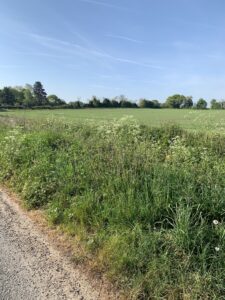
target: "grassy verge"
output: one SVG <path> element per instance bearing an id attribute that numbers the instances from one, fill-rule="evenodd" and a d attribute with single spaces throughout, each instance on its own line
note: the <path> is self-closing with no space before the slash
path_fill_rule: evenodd
<path id="1" fill-rule="evenodd" d="M 95 257 L 98 268 L 102 270 L 117 284 L 128 292 L 131 299 L 224 299 L 225 289 L 224 277 L 225 271 L 225 227 L 224 223 L 225 209 L 225 137 L 214 134 L 189 133 L 176 127 L 148 128 L 127 120 L 122 120 L 115 123 L 88 124 L 84 125 L 55 122 L 33 125 L 29 128 L 1 125 L 0 130 L 0 178 L 20 194 L 29 209 L 43 207 L 46 211 L 49 219 L 52 223 L 61 225 L 69 234 L 78 236 L 88 251 Z"/>

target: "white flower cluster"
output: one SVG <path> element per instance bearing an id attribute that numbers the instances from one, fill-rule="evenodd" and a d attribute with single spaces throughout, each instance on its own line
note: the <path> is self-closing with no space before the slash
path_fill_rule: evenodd
<path id="1" fill-rule="evenodd" d="M 125 116 L 121 118 L 122 119 L 111 121 L 113 122 L 102 122 L 100 126 L 99 124 L 97 129 L 99 133 L 103 138 L 108 139 L 111 141 L 114 139 L 117 140 L 124 140 L 125 137 L 134 142 L 136 142 L 140 141 L 141 137 L 141 130 L 140 126 L 135 119 L 131 116 Z"/>

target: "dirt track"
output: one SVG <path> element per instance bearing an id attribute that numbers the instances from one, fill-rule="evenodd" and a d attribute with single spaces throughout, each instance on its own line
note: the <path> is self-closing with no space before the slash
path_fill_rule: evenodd
<path id="1" fill-rule="evenodd" d="M 107 297 L 100 295 L 99 290 L 94 288 L 92 283 L 87 278 L 79 269 L 75 269 L 66 257 L 63 257 L 50 243 L 45 235 L 40 232 L 35 224 L 22 211 L 14 202 L 10 200 L 6 194 L 0 191 L 0 300 L 28 300 L 38 299 L 42 300 L 47 299 L 110 299 Z"/>

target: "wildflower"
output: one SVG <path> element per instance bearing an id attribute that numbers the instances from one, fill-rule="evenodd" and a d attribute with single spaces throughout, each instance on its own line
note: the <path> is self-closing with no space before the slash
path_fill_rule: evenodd
<path id="1" fill-rule="evenodd" d="M 215 251 L 218 252 L 220 251 L 220 248 L 219 247 L 215 247 Z"/>
<path id="2" fill-rule="evenodd" d="M 216 225 L 220 224 L 219 223 L 219 221 L 217 220 L 213 220 L 213 224 Z"/>

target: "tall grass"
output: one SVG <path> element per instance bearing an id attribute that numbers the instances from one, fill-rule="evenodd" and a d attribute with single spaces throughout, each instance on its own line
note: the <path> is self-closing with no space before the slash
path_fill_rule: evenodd
<path id="1" fill-rule="evenodd" d="M 224 299 L 225 291 L 225 227 L 224 223 L 225 209 L 225 137 L 213 134 L 188 133 L 175 126 L 156 128 L 148 128 L 137 124 L 131 120 L 121 120 L 115 123 L 103 123 L 96 125 L 90 122 L 84 125 L 53 122 L 25 127 L 12 127 L 2 126 L 0 132 L 0 179 L 12 187 L 21 195 L 29 209 L 42 207 L 46 210 L 50 221 L 55 224 L 60 224 L 69 234 L 78 236 L 95 259 L 99 269 L 103 270 L 116 283 L 127 292 L 129 299 Z"/>

